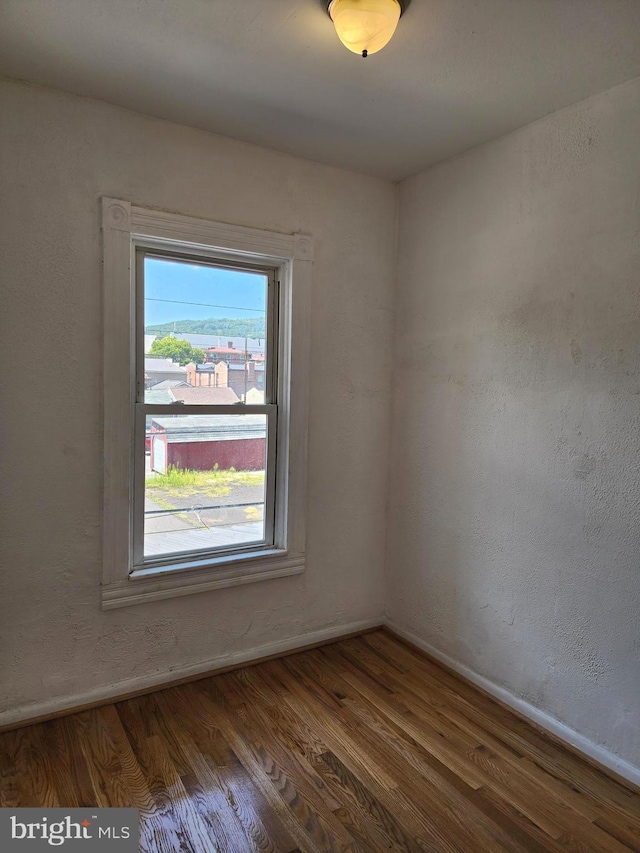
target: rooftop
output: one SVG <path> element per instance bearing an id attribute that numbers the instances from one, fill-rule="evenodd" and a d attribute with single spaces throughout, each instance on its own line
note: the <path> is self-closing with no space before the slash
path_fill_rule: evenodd
<path id="1" fill-rule="evenodd" d="M 189 387 L 174 388 L 171 393 L 175 401 L 180 401 L 188 405 L 199 404 L 218 405 L 239 403 L 239 398 L 231 387 Z"/>
<path id="2" fill-rule="evenodd" d="M 152 416 L 152 427 L 165 431 L 169 443 L 218 441 L 261 438 L 266 438 L 266 415 L 183 415 L 169 416 Z"/>
<path id="3" fill-rule="evenodd" d="M 186 369 L 168 359 L 145 356 L 144 363 L 144 368 L 145 374 L 160 373 L 167 373 L 186 374 Z"/>

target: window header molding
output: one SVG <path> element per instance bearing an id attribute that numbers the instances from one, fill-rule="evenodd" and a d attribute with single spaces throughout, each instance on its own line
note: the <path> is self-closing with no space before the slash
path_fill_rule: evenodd
<path id="1" fill-rule="evenodd" d="M 104 459 L 102 608 L 107 609 L 295 574 L 305 570 L 307 447 L 311 282 L 314 242 L 309 235 L 272 232 L 140 207 L 125 200 L 102 197 L 102 223 L 104 308 Z M 280 433 L 284 437 L 277 450 L 279 484 L 276 495 L 276 506 L 286 534 L 286 546 L 233 558 L 187 563 L 164 570 L 133 571 L 134 452 L 131 438 L 134 432 L 135 340 L 135 298 L 133 255 L 137 246 L 166 246 L 196 255 L 251 259 L 272 264 L 279 270 L 281 323 L 279 349 L 281 388 Z"/>
<path id="2" fill-rule="evenodd" d="M 149 238 L 221 249 L 229 253 L 250 254 L 275 260 L 290 260 L 313 261 L 314 249 L 313 239 L 309 235 L 297 234 L 291 235 L 210 221 L 136 206 L 126 201 L 102 197 L 102 230 L 114 230 Z"/>

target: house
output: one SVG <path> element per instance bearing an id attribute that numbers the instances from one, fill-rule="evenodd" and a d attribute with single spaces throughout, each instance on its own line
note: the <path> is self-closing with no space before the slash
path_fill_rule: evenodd
<path id="1" fill-rule="evenodd" d="M 234 347 L 230 340 L 227 346 L 222 346 L 208 347 L 205 353 L 207 362 L 217 363 L 223 361 L 229 364 L 243 364 L 248 357 L 245 351 Z"/>
<path id="2" fill-rule="evenodd" d="M 265 355 L 263 348 L 253 351 L 248 348 L 248 338 L 244 343 L 244 347 L 237 348 L 232 340 L 227 341 L 227 346 L 215 346 L 206 348 L 206 362 L 219 366 L 223 371 L 222 364 L 226 365 L 228 369 L 228 374 L 218 379 L 219 384 L 227 383 L 242 400 L 246 399 L 248 393 L 253 390 L 253 398 L 264 400 Z"/>
<path id="3" fill-rule="evenodd" d="M 186 365 L 188 383 L 191 387 L 228 387 L 228 365 L 224 360 L 217 363 L 193 364 L 193 363 Z"/>
<path id="4" fill-rule="evenodd" d="M 228 366 L 228 384 L 241 399 L 245 399 L 248 392 L 253 389 L 263 395 L 264 389 L 264 384 L 265 366 L 263 362 L 258 362 L 250 360 L 242 364 L 230 363 Z"/>
<path id="5" fill-rule="evenodd" d="M 209 361 L 203 364 L 189 364 L 186 368 L 188 384 L 194 387 L 221 388 L 230 388 L 239 400 L 245 400 L 247 394 L 253 390 L 255 400 L 259 397 L 264 401 L 265 375 L 265 362 L 264 358 L 251 359 L 246 362 L 242 361 L 228 361 L 222 358 L 216 361 Z"/>
<path id="6" fill-rule="evenodd" d="M 640 393 L 640 3 L 636 0 L 378 0 L 357 4 L 380 15 L 369 49 L 341 29 L 354 1 L 295 0 L 5 1 L 0 6 L 0 217 L 4 364 L 0 652 L 0 851 L 20 846 L 6 832 L 29 833 L 21 807 L 35 809 L 41 833 L 82 806 L 90 833 L 106 807 L 138 808 L 142 851 L 302 851 L 632 851 L 640 839 Z M 184 366 L 143 353 L 151 337 L 182 328 L 208 361 Z"/>
<path id="7" fill-rule="evenodd" d="M 144 366 L 145 388 L 149 389 L 154 388 L 162 383 L 163 388 L 172 387 L 173 383 L 178 384 L 184 382 L 187 377 L 187 370 L 169 359 L 150 357 L 144 357 Z"/>

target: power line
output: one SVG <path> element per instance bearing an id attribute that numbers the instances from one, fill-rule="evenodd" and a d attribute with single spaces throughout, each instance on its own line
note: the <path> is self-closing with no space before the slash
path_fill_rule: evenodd
<path id="1" fill-rule="evenodd" d="M 203 505 L 198 505 L 198 510 L 224 509 L 264 505 L 264 501 L 254 501 L 252 502 L 239 503 L 231 504 Z M 193 507 L 186 507 L 184 508 L 178 508 L 154 510 L 145 510 L 145 517 L 150 516 L 156 516 L 162 514 L 184 513 L 193 511 Z"/>
<path id="2" fill-rule="evenodd" d="M 220 305 L 173 300 L 145 297 L 145 301 L 149 301 L 176 304 L 224 309 L 233 310 L 251 311 L 254 312 L 264 314 L 266 313 L 264 309 L 256 309 L 237 306 Z"/>

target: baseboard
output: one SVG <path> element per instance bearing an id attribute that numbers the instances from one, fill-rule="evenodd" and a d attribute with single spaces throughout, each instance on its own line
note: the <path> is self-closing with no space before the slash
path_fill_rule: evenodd
<path id="1" fill-rule="evenodd" d="M 398 637 L 474 685 L 533 723 L 571 747 L 583 757 L 627 782 L 640 787 L 640 767 L 626 761 L 578 732 L 546 712 L 538 708 L 450 657 L 414 634 L 402 628 L 390 620 L 385 620 L 384 628 L 390 633 Z"/>
<path id="2" fill-rule="evenodd" d="M 0 732 L 38 723 L 91 708 L 130 698 L 203 678 L 262 661 L 283 656 L 382 628 L 382 619 L 376 618 L 328 628 L 280 641 L 265 644 L 197 663 L 120 681 L 110 685 L 85 692 L 43 701 L 0 713 Z"/>
<path id="3" fill-rule="evenodd" d="M 383 627 L 535 724 L 596 764 L 636 786 L 640 786 L 640 767 L 626 761 L 530 703 L 484 677 L 393 622 L 377 618 L 337 626 L 228 654 L 194 664 L 121 681 L 106 687 L 28 705 L 0 713 L 0 732 L 33 724 L 170 687 L 196 680 L 262 661 L 291 654 L 369 632 Z"/>

